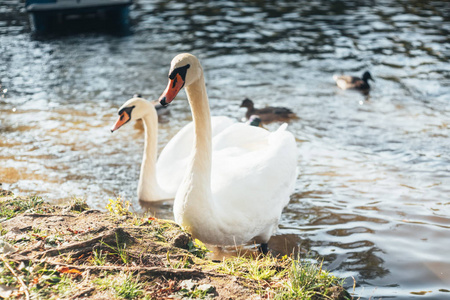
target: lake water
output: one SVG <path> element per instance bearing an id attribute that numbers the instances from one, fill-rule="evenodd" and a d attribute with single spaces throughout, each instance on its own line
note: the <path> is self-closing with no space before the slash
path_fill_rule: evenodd
<path id="1" fill-rule="evenodd" d="M 156 99 L 165 88 L 171 58 L 181 52 L 191 52 L 199 57 L 203 64 L 213 114 L 241 118 L 245 112 L 238 107 L 245 96 L 253 99 L 257 106 L 286 106 L 295 111 L 300 118 L 290 123 L 289 128 L 298 139 L 300 172 L 294 194 L 282 217 L 279 235 L 271 241 L 270 248 L 283 248 L 287 240 L 312 255 L 323 257 L 325 266 L 335 274 L 347 278 L 346 287 L 352 292 L 353 277 L 356 283 L 355 299 L 450 299 L 450 3 L 445 1 L 275 1 L 211 1 L 205 2 L 136 0 L 131 12 L 133 34 L 121 37 L 98 33 L 86 33 L 48 38 L 33 38 L 23 6 L 12 0 L 0 1 L 0 180 L 4 187 L 20 194 L 38 194 L 53 202 L 64 202 L 74 196 L 85 197 L 92 207 L 104 209 L 109 199 L 120 195 L 132 200 L 135 211 L 143 211 L 136 199 L 136 190 L 143 145 L 142 129 L 128 125 L 112 135 L 109 130 L 116 119 L 117 108 L 137 91 L 149 99 Z M 178 100 L 169 107 L 171 114 L 160 126 L 160 142 L 161 148 L 175 132 L 190 120 L 190 111 L 186 101 Z M 375 80 L 368 98 L 357 92 L 338 90 L 331 75 L 342 73 L 360 75 L 369 69 Z M 162 215 L 171 216 L 170 204 L 162 208 Z M 186 99 L 184 91 L 177 98 Z M 278 125 L 273 124 L 267 127 L 274 130 Z"/>

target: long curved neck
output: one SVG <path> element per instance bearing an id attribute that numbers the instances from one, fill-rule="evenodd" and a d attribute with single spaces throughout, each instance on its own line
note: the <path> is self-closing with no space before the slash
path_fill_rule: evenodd
<path id="1" fill-rule="evenodd" d="M 148 114 L 147 114 L 142 118 L 144 126 L 145 136 L 145 140 L 143 158 L 142 162 L 138 188 L 138 195 L 141 200 L 150 200 L 158 197 L 160 193 L 160 189 L 157 181 L 156 172 L 157 150 L 158 142 L 157 138 L 158 128 L 157 114 L 155 109 L 150 109 Z"/>
<path id="2" fill-rule="evenodd" d="M 198 80 L 186 88 L 186 91 L 191 108 L 194 126 L 194 145 L 193 158 L 195 161 L 194 165 L 198 168 L 202 169 L 202 173 L 208 173 L 208 177 L 210 177 L 211 169 L 211 120 L 209 103 L 203 76 Z"/>
<path id="3" fill-rule="evenodd" d="M 199 209 L 202 211 L 202 216 L 208 219 L 207 215 L 212 212 L 211 193 L 211 165 L 212 159 L 211 126 L 211 121 L 209 105 L 204 79 L 202 75 L 197 81 L 186 87 L 186 91 L 191 108 L 194 126 L 194 142 L 190 162 L 187 168 L 185 177 L 183 181 L 182 188 L 179 189 L 174 206 L 175 217 L 176 221 L 181 221 L 184 226 L 190 226 L 188 219 L 193 220 L 198 213 Z"/>

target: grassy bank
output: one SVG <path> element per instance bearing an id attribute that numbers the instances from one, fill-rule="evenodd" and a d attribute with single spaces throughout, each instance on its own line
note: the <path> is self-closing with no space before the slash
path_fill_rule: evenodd
<path id="1" fill-rule="evenodd" d="M 222 299 L 352 299 L 342 287 L 342 280 L 322 270 L 321 265 L 288 257 L 245 255 L 214 261 L 207 258 L 208 249 L 198 241 L 194 240 L 175 223 L 147 216 L 137 216 L 128 211 L 126 203 L 119 200 L 110 200 L 107 213 L 90 209 L 83 201 L 75 199 L 66 207 L 49 205 L 39 197 L 18 197 L 6 191 L 0 191 L 0 297 L 9 297 L 13 299 Z"/>

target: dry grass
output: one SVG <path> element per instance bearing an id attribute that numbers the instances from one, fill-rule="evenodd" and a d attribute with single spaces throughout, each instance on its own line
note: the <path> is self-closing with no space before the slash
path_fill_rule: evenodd
<path id="1" fill-rule="evenodd" d="M 51 206 L 38 197 L 22 198 L 4 194 L 0 198 L 0 216 L 3 220 L 0 230 L 0 238 L 5 252 L 0 263 L 0 285 L 11 289 L 10 299 L 23 299 L 27 291 L 34 299 L 163 299 L 167 297 L 209 299 L 318 299 L 344 299 L 349 296 L 342 287 L 339 279 L 322 270 L 321 264 L 314 261 L 287 257 L 278 258 L 270 256 L 242 256 L 227 258 L 217 264 L 204 257 L 209 250 L 200 242 L 194 240 L 175 223 L 146 216 L 137 216 L 128 211 L 125 201 L 111 199 L 109 212 L 90 210 L 82 199 L 73 199 L 67 207 Z"/>

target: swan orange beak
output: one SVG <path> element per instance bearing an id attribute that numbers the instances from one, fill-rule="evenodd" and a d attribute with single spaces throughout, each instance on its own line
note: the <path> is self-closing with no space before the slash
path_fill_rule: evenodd
<path id="1" fill-rule="evenodd" d="M 174 78 L 173 79 L 169 79 L 169 82 L 165 90 L 162 94 L 159 99 L 159 101 L 162 106 L 166 106 L 171 103 L 176 96 L 183 87 L 185 83 L 185 82 L 180 75 L 181 74 L 176 74 Z"/>
<path id="2" fill-rule="evenodd" d="M 111 127 L 111 132 L 113 132 L 117 130 L 126 123 L 130 120 L 130 117 L 126 111 L 123 111 L 119 116 L 118 120 L 116 122 L 112 128 Z"/>

